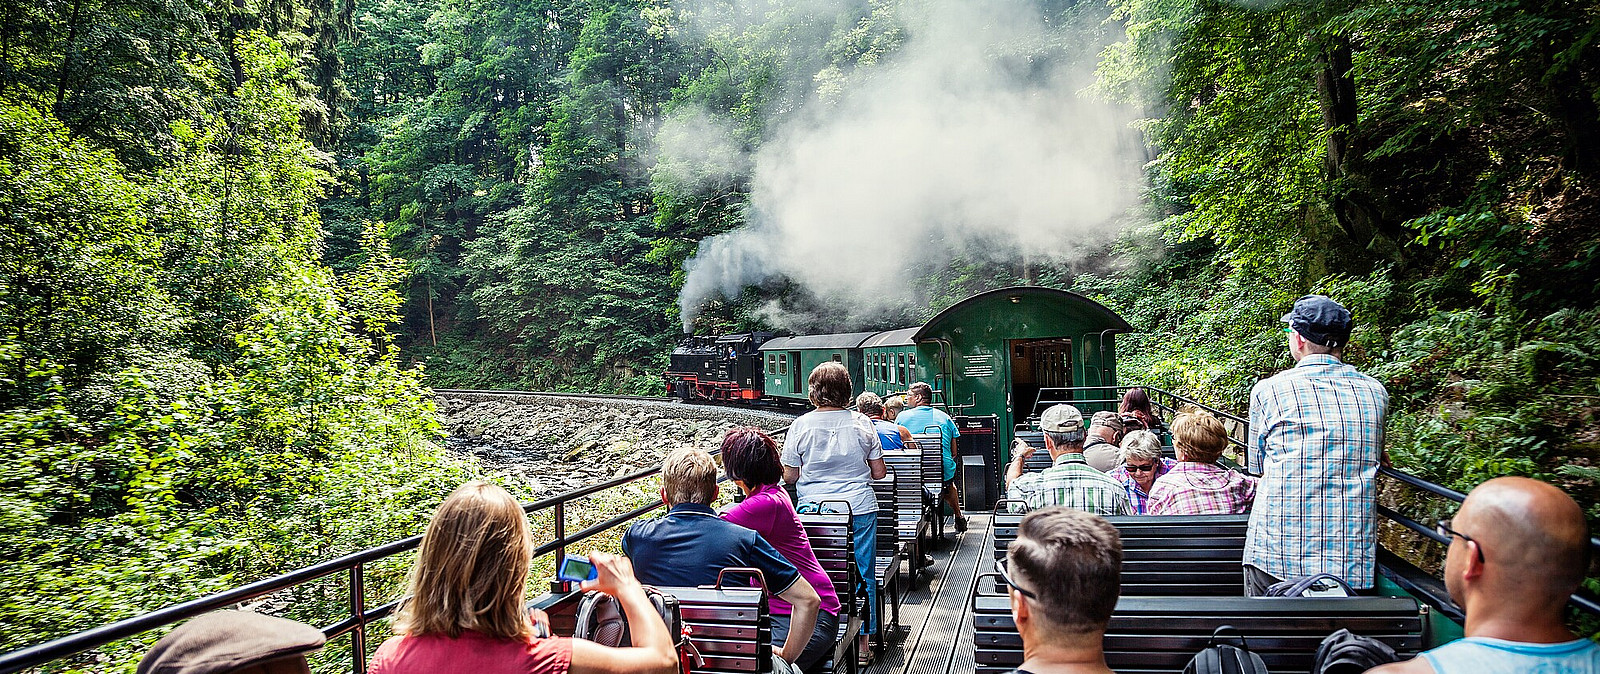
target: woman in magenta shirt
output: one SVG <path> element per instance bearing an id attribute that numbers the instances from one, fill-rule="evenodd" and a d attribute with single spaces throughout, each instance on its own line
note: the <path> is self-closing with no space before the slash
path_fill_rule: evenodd
<path id="1" fill-rule="evenodd" d="M 548 636 L 548 620 L 539 610 L 530 615 L 524 598 L 533 547 L 530 530 L 520 504 L 500 487 L 476 480 L 457 489 L 440 506 L 426 529 L 408 585 L 408 596 L 393 620 L 396 635 L 379 646 L 368 667 L 368 674 L 604 674 L 675 674 L 680 663 L 664 622 L 652 606 L 626 558 L 593 551 L 589 554 L 598 571 L 598 579 L 583 583 L 582 587 L 615 596 L 623 608 L 635 647 L 614 648 L 579 639 Z"/>
<path id="2" fill-rule="evenodd" d="M 819 563 L 787 492 L 779 486 L 783 469 L 776 444 L 765 432 L 752 426 L 730 429 L 723 439 L 721 455 L 725 471 L 745 494 L 744 500 L 725 509 L 721 516 L 730 522 L 756 531 L 793 564 L 822 599 L 812 636 L 801 656 L 794 664 L 807 674 L 818 671 L 826 662 L 837 636 L 839 615 L 841 604 L 831 581 Z M 782 645 L 788 636 L 791 605 L 774 596 L 769 603 L 772 616 L 772 640 L 775 645 Z"/>

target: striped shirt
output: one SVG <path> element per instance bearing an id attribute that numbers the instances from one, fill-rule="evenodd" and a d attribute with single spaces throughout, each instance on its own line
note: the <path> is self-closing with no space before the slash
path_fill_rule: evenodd
<path id="1" fill-rule="evenodd" d="M 1149 496 L 1138 484 L 1128 472 L 1124 464 L 1120 464 L 1108 472 L 1108 476 L 1122 483 L 1129 500 L 1133 514 L 1147 514 Z M 1156 466 L 1155 479 L 1167 473 L 1177 463 L 1174 459 L 1160 456 Z"/>
<path id="2" fill-rule="evenodd" d="M 1149 495 L 1148 514 L 1156 515 L 1242 514 L 1250 511 L 1256 492 L 1256 479 L 1213 463 L 1186 462 L 1179 464 L 1153 484 Z"/>
<path id="3" fill-rule="evenodd" d="M 1330 355 L 1314 354 L 1304 357 L 1297 366 L 1258 383 L 1251 393 L 1248 465 L 1261 475 L 1247 533 L 1243 562 L 1281 579 L 1326 572 L 1340 576 L 1358 590 L 1373 587 L 1376 550 L 1376 474 L 1383 444 L 1388 395 L 1382 384 Z"/>
<path id="4" fill-rule="evenodd" d="M 1060 505 L 1102 515 L 1126 515 L 1132 512 L 1123 484 L 1087 464 L 1082 453 L 1072 452 L 1057 457 L 1051 467 L 1040 472 L 1021 475 L 1012 482 L 1008 490 L 1008 497 L 1025 501 L 1029 511 L 1051 505 Z"/>

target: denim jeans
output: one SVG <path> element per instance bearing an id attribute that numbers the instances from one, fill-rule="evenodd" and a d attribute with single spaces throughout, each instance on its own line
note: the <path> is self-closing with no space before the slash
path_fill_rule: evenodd
<path id="1" fill-rule="evenodd" d="M 876 599 L 877 590 L 875 565 L 878 512 L 852 516 L 850 529 L 859 573 L 866 586 L 867 611 L 863 621 L 863 634 L 875 634 L 878 627 Z"/>
<path id="2" fill-rule="evenodd" d="M 808 674 L 820 671 L 821 665 L 825 664 L 837 639 L 838 625 L 838 616 L 819 609 L 812 635 L 800 657 L 794 664 Z M 791 623 L 791 615 L 771 615 L 772 633 L 772 645 L 775 653 L 783 647 L 787 639 Z"/>

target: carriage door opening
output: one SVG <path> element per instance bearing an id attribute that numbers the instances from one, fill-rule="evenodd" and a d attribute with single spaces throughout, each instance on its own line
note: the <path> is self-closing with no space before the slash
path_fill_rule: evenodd
<path id="1" fill-rule="evenodd" d="M 1011 359 L 1010 397 L 1013 423 L 1020 424 L 1029 418 L 1037 416 L 1041 410 L 1033 409 L 1042 389 L 1073 387 L 1072 374 L 1072 344 L 1069 338 L 1047 338 L 1027 340 L 1008 340 L 1008 349 Z M 1043 400 L 1063 400 L 1069 398 L 1066 392 L 1047 392 Z"/>
<path id="2" fill-rule="evenodd" d="M 788 358 L 792 364 L 793 370 L 793 375 L 790 379 L 790 394 L 801 394 L 805 392 L 805 382 L 807 378 L 807 374 L 802 371 L 801 362 L 801 353 L 797 351 L 789 351 Z"/>

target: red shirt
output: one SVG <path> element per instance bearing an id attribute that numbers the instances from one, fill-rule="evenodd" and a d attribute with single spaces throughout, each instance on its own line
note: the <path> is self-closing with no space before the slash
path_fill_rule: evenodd
<path id="1" fill-rule="evenodd" d="M 463 631 L 457 639 L 438 634 L 396 636 L 385 641 L 377 650 L 368 665 L 368 674 L 426 674 L 458 672 L 465 674 L 563 674 L 570 669 L 572 651 L 571 638 L 553 637 L 524 641 L 494 637 L 471 631 Z"/>

